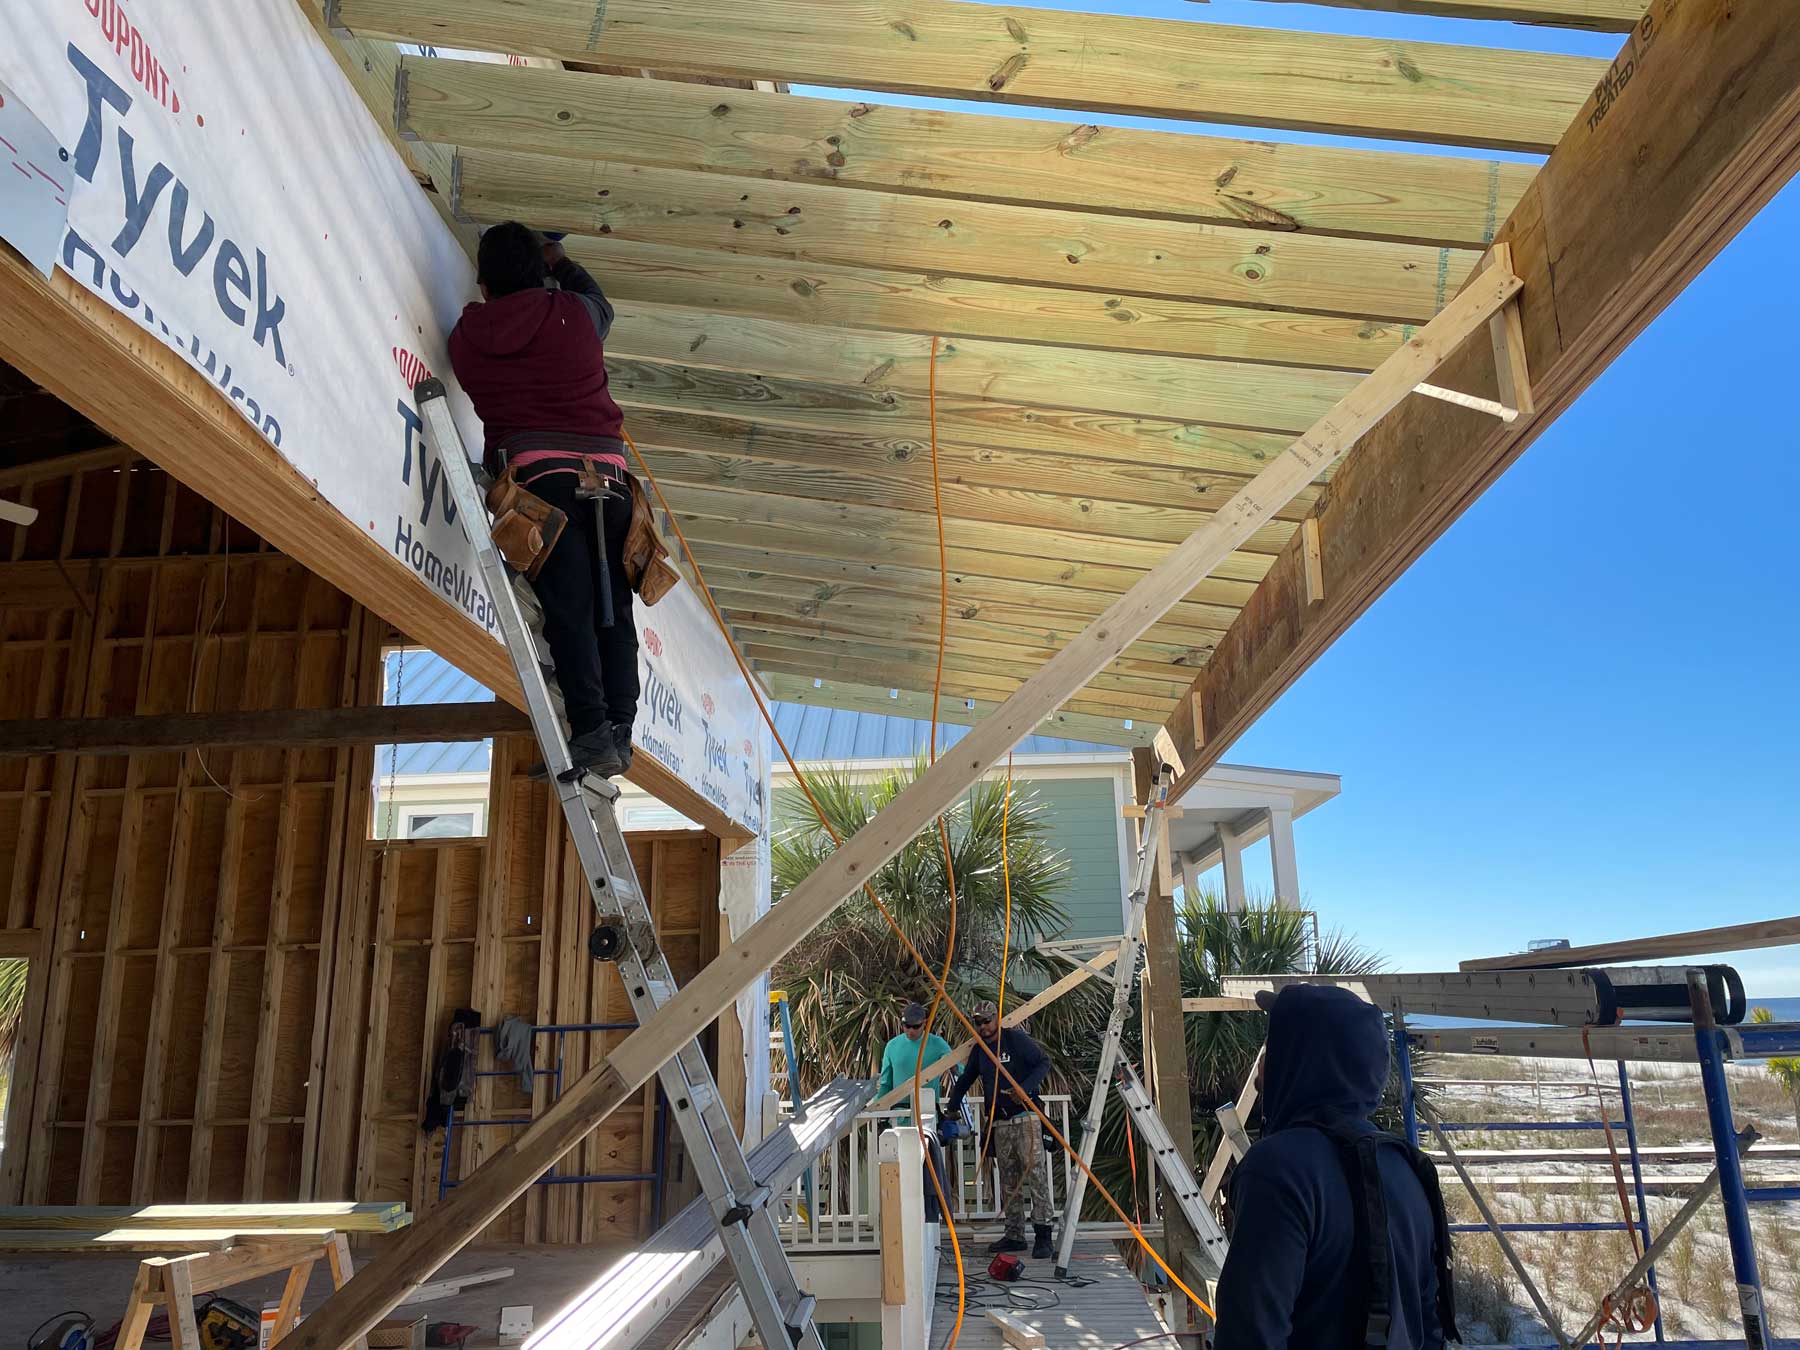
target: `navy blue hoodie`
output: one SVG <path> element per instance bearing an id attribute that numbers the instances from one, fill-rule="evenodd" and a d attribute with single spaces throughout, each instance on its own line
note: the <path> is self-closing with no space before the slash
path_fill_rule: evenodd
<path id="1" fill-rule="evenodd" d="M 1217 1288 L 1217 1350 L 1360 1350 L 1364 1342 L 1363 1296 L 1368 1268 L 1354 1250 L 1355 1203 L 1338 1144 L 1310 1123 L 1351 1122 L 1360 1130 L 1377 1131 L 1367 1118 L 1379 1103 L 1391 1063 L 1381 1011 L 1341 987 L 1293 984 L 1282 990 L 1270 1014 L 1262 1096 L 1263 1134 L 1236 1169 L 1231 1190 L 1233 1225 L 1229 1255 Z M 1439 1324 L 1432 1209 L 1407 1157 L 1397 1148 L 1382 1147 L 1378 1153 L 1393 1262 L 1391 1350 L 1439 1350 L 1446 1342 Z"/>

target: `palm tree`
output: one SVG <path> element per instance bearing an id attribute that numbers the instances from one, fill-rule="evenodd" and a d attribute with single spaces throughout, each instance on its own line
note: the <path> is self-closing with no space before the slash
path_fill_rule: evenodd
<path id="1" fill-rule="evenodd" d="M 1008 993 L 1023 976 L 1039 987 L 1061 970 L 1030 946 L 1040 937 L 1061 931 L 1067 919 L 1055 896 L 1068 883 L 1069 863 L 1047 840 L 1047 809 L 1031 790 L 1014 786 L 1009 807 L 1005 782 L 980 782 L 945 813 L 957 902 L 954 954 L 946 987 L 960 1007 L 999 994 L 1007 886 L 1002 866 L 1003 817 L 1013 920 L 1006 966 Z M 932 987 L 874 903 L 860 889 L 774 967 L 774 984 L 786 992 L 804 1063 L 803 1082 L 808 1092 L 837 1073 L 869 1076 L 907 1001 L 931 1002 Z M 951 931 L 944 854 L 935 826 L 918 835 L 869 879 L 873 890 L 935 971 L 942 970 Z M 777 793 L 772 857 L 773 895 L 776 903 L 838 847 L 798 788 Z M 837 837 L 848 838 L 908 786 L 923 768 L 922 762 L 859 783 L 840 770 L 809 774 L 810 785 Z M 949 1013 L 941 1012 L 933 1028 L 954 1043 L 962 1033 Z M 1037 1033 L 1070 1019 L 1066 1011 L 1037 1023 Z"/>
<path id="2" fill-rule="evenodd" d="M 5 1106 L 16 1051 L 22 1026 L 28 962 L 23 959 L 0 959 L 0 1109 Z"/>
<path id="3" fill-rule="evenodd" d="M 1800 1058 L 1786 1057 L 1776 1057 L 1767 1061 L 1766 1068 L 1788 1094 L 1795 1113 L 1796 1125 L 1800 1129 Z M 1752 1021 L 1758 1023 L 1770 1023 L 1776 1020 L 1772 1011 L 1765 1007 L 1758 1007 L 1752 1011 Z"/>

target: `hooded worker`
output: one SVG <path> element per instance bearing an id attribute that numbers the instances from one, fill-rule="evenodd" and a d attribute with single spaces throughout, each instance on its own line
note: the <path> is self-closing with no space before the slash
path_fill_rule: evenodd
<path id="1" fill-rule="evenodd" d="M 1438 1350 L 1457 1336 L 1448 1274 L 1449 1236 L 1434 1166 L 1414 1147 L 1368 1120 L 1380 1102 L 1391 1064 L 1382 1012 L 1342 987 L 1296 984 L 1257 998 L 1270 1015 L 1261 1083 L 1262 1136 L 1237 1167 L 1230 1193 L 1234 1222 L 1229 1255 L 1218 1284 L 1216 1350 Z"/>

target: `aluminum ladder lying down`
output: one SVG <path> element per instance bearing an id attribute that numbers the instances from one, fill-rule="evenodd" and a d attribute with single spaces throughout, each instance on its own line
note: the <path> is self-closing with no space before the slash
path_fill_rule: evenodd
<path id="1" fill-rule="evenodd" d="M 1113 967 L 1114 997 L 1096 1068 L 1093 1088 L 1081 1127 L 1079 1154 L 1082 1164 L 1070 1181 L 1055 1269 L 1057 1277 L 1067 1277 L 1086 1186 L 1086 1168 L 1092 1164 L 1109 1089 L 1117 1064 L 1121 1093 L 1135 1125 L 1143 1132 L 1164 1179 L 1167 1194 L 1178 1204 L 1212 1265 L 1222 1265 L 1226 1240 L 1209 1208 L 1199 1200 L 1200 1188 L 1131 1069 L 1119 1061 L 1120 1046 L 1144 949 L 1148 896 L 1160 853 L 1166 848 L 1168 821 L 1168 791 L 1172 775 L 1167 766 L 1160 766 L 1144 814 L 1125 925 Z M 1145 1108 L 1141 1113 L 1132 1092 Z"/>
<path id="2" fill-rule="evenodd" d="M 554 793 L 560 804 L 598 915 L 588 946 L 595 959 L 616 961 L 638 1024 L 646 1025 L 678 989 L 655 933 L 653 919 L 616 818 L 617 787 L 573 767 L 564 721 L 546 677 L 547 650 L 526 622 L 514 580 L 490 534 L 484 498 L 439 380 L 427 379 L 414 388 L 425 441 L 440 462 L 461 522 L 472 546 L 526 702 L 526 707 Z M 813 1321 L 814 1297 L 800 1291 L 771 1214 L 772 1187 L 756 1182 L 731 1124 L 699 1042 L 691 1040 L 659 1070 L 659 1077 L 761 1341 L 770 1350 L 791 1346 L 824 1350 Z"/>

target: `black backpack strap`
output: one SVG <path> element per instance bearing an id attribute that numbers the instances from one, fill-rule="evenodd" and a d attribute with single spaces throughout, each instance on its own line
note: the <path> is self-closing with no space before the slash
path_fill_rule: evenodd
<path id="1" fill-rule="evenodd" d="M 1452 1250 L 1447 1213 L 1442 1196 L 1438 1169 L 1433 1161 L 1417 1148 L 1400 1140 L 1404 1145 L 1413 1169 L 1421 1184 L 1432 1214 L 1434 1234 L 1434 1263 L 1437 1279 L 1437 1307 L 1441 1331 L 1447 1341 L 1461 1343 L 1461 1336 L 1457 1326 L 1452 1265 Z"/>
<path id="2" fill-rule="evenodd" d="M 1353 1259 L 1367 1272 L 1362 1303 L 1365 1321 L 1363 1343 L 1366 1350 L 1384 1350 L 1389 1343 L 1392 1314 L 1393 1265 L 1389 1234 L 1388 1211 L 1379 1171 L 1378 1149 L 1386 1143 L 1404 1143 L 1391 1136 L 1334 1125 L 1313 1125 L 1336 1143 L 1350 1188 L 1355 1222 Z"/>

